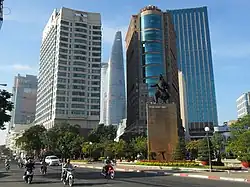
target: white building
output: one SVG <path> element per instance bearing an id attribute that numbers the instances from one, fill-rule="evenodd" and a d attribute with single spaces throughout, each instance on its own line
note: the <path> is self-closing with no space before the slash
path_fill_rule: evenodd
<path id="1" fill-rule="evenodd" d="M 127 123 L 127 119 L 122 119 L 120 123 L 119 122 L 116 134 L 116 139 L 115 137 L 114 141 L 119 142 L 120 138 L 125 132 L 126 127 Z"/>
<path id="2" fill-rule="evenodd" d="M 125 80 L 124 67 L 123 54 L 122 39 L 122 35 L 120 31 L 118 31 L 115 35 L 114 40 L 111 51 L 111 55 L 108 64 L 108 68 L 107 73 L 108 73 L 107 100 L 107 105 L 106 120 L 105 125 L 115 125 L 119 124 L 121 120 L 125 118 L 126 101 L 125 94 Z"/>
<path id="3" fill-rule="evenodd" d="M 236 101 L 237 108 L 237 112 L 238 118 L 241 118 L 248 114 L 250 114 L 250 92 L 249 92 L 242 94 Z"/>
<path id="4" fill-rule="evenodd" d="M 21 150 L 16 144 L 16 140 L 20 137 L 21 137 L 24 132 L 32 126 L 35 124 L 15 124 L 15 127 L 14 127 L 8 132 L 6 142 L 6 147 L 13 151 L 14 154 L 15 152 L 15 154 L 23 156 L 25 153 L 25 151 Z"/>
<path id="5" fill-rule="evenodd" d="M 74 10 L 66 8 L 62 8 L 59 10 L 54 10 L 43 32 L 40 54 L 40 62 L 38 82 L 38 88 L 36 112 L 36 124 L 41 124 L 50 129 L 55 123 L 66 122 L 70 124 L 77 124 L 86 129 L 91 129 L 97 126 L 99 122 L 100 108 L 100 80 L 101 58 L 101 42 L 102 38 L 101 23 L 101 14 Z"/>
<path id="6" fill-rule="evenodd" d="M 107 91 L 108 83 L 107 85 L 108 76 L 107 72 L 108 68 L 108 63 L 102 63 L 101 68 L 101 89 L 100 106 L 100 122 L 98 123 L 102 124 L 106 124 L 106 119 L 107 103 Z"/>
<path id="7" fill-rule="evenodd" d="M 28 124 L 32 123 L 35 119 L 36 106 L 37 94 L 37 76 L 31 75 L 21 76 L 19 73 L 14 79 L 14 85 L 12 90 L 13 98 L 12 96 L 12 101 L 14 104 L 14 108 L 11 113 L 12 118 L 11 119 L 10 126 L 9 130 L 10 129 L 16 125 L 14 124 Z"/>
<path id="8" fill-rule="evenodd" d="M 188 122 L 187 104 L 186 91 L 186 86 L 184 76 L 182 72 L 180 71 L 178 72 L 179 88 L 180 105 L 180 110 L 181 114 L 182 124 L 185 129 L 185 137 L 186 139 L 190 139 L 189 129 Z"/>

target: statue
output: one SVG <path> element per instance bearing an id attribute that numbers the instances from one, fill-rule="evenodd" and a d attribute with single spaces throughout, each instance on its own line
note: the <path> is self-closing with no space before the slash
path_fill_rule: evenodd
<path id="1" fill-rule="evenodd" d="M 169 100 L 170 95 L 168 91 L 168 87 L 169 87 L 167 83 L 164 79 L 162 75 L 160 75 L 159 78 L 159 82 L 157 84 L 153 85 L 151 85 L 151 87 L 155 87 L 157 88 L 157 92 L 156 90 L 154 98 L 155 103 L 159 103 L 158 102 L 159 97 L 164 103 L 167 103 L 168 98 Z"/>

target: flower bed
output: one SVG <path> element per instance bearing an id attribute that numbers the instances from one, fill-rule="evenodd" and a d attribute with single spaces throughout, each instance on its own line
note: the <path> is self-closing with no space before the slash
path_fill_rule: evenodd
<path id="1" fill-rule="evenodd" d="M 179 167 L 199 167 L 199 163 L 198 163 L 191 161 L 174 161 L 170 162 L 158 161 L 153 160 L 151 161 L 146 160 L 142 161 L 139 161 L 134 164 L 138 165 L 155 166 L 159 166 L 174 167 L 178 166 Z"/>
<path id="2" fill-rule="evenodd" d="M 71 160 L 72 163 L 77 163 L 75 162 L 80 163 L 87 163 L 89 161 L 87 160 Z"/>
<path id="3" fill-rule="evenodd" d="M 153 166 L 174 167 L 195 168 L 202 168 L 207 169 L 210 167 L 208 166 L 202 166 L 198 163 L 193 161 L 178 161 L 166 162 L 162 161 L 162 162 L 154 160 L 149 161 L 147 160 L 143 160 L 135 163 L 137 165 Z M 243 168 L 239 167 L 235 167 L 219 166 L 214 166 L 213 164 L 212 168 L 218 170 L 240 170 Z"/>

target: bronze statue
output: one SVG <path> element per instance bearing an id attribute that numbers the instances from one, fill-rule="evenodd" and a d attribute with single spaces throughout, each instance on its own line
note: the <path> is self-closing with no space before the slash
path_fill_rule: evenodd
<path id="1" fill-rule="evenodd" d="M 159 103 L 158 102 L 159 97 L 164 103 L 167 103 L 168 98 L 169 100 L 170 95 L 168 91 L 169 86 L 168 85 L 166 81 L 164 79 L 162 75 L 160 75 L 159 78 L 159 82 L 157 84 L 153 85 L 150 86 L 152 87 L 156 87 L 157 89 L 155 93 L 154 99 L 155 103 Z"/>

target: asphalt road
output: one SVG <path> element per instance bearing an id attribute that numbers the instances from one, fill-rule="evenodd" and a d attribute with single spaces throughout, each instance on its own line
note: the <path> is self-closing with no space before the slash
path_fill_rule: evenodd
<path id="1" fill-rule="evenodd" d="M 222 186 L 233 187 L 237 185 L 237 187 L 249 187 L 249 184 L 234 182 L 220 181 L 201 179 L 184 178 L 180 177 L 160 176 L 155 176 L 155 174 L 138 173 L 116 172 L 115 180 L 106 180 L 100 175 L 100 171 L 91 169 L 80 168 L 76 168 L 75 173 L 75 186 L 87 186 L 100 187 L 98 186 L 111 187 L 153 187 L 151 186 L 160 187 L 215 187 Z M 60 175 L 61 167 L 49 167 L 48 172 L 46 176 L 42 176 L 39 171 L 40 166 L 36 166 L 37 168 L 35 171 L 34 179 L 32 184 L 32 186 L 41 187 L 47 186 L 52 187 L 58 187 L 64 186 L 60 180 Z M 25 187 L 28 185 L 22 180 L 22 176 L 24 171 L 23 169 L 18 169 L 16 165 L 11 165 L 11 170 L 5 173 L 3 164 L 0 164 L 0 187 L 16 187 L 18 184 L 18 187 Z"/>

